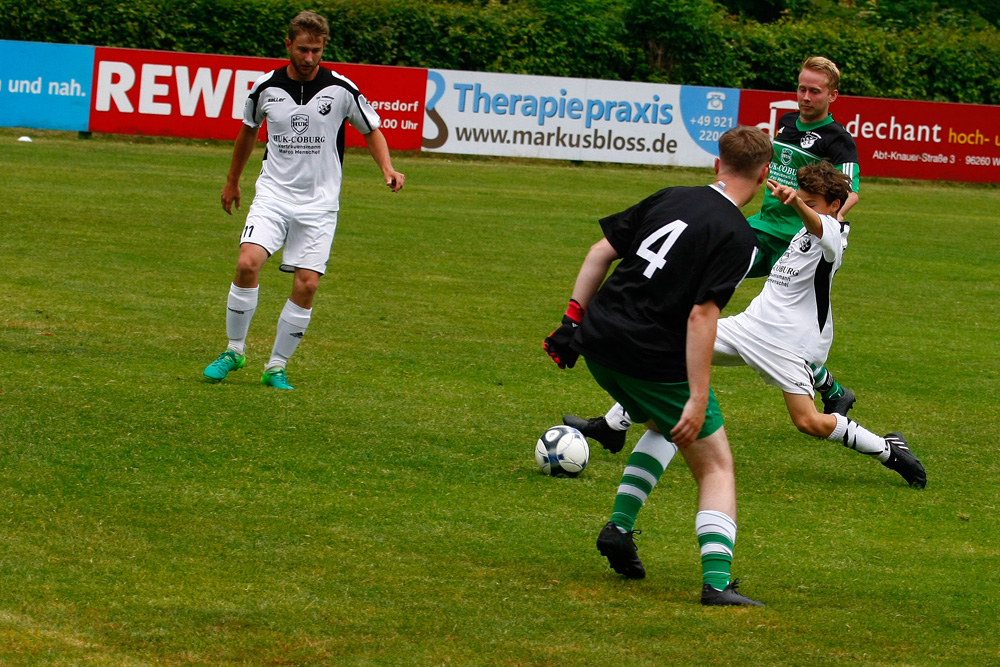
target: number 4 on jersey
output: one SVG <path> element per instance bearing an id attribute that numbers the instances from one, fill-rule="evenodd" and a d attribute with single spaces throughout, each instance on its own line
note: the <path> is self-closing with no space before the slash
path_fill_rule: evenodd
<path id="1" fill-rule="evenodd" d="M 644 277 L 651 278 L 655 271 L 664 267 L 666 263 L 666 256 L 678 239 L 679 235 L 687 228 L 688 224 L 678 219 L 660 228 L 645 238 L 640 245 L 636 255 L 650 263 L 644 271 Z M 662 239 L 664 239 L 656 252 L 652 251 L 651 246 Z"/>

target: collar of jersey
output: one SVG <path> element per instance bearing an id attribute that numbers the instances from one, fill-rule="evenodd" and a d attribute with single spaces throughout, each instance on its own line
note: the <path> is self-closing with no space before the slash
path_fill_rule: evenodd
<path id="1" fill-rule="evenodd" d="M 827 117 L 820 121 L 813 123 L 803 123 L 798 116 L 796 119 L 796 128 L 800 131 L 805 131 L 817 129 L 826 125 L 833 123 L 834 119 L 831 113 Z"/>
<path id="2" fill-rule="evenodd" d="M 709 186 L 723 196 L 728 200 L 735 206 L 739 208 L 738 204 L 721 188 L 715 183 L 709 184 Z"/>

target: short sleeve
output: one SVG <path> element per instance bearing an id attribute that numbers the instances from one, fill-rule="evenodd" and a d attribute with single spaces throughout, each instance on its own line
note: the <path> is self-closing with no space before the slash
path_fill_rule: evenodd
<path id="1" fill-rule="evenodd" d="M 850 179 L 851 186 L 851 190 L 856 193 L 859 192 L 860 186 L 860 165 L 856 162 L 847 162 L 834 165 Z"/>
<path id="2" fill-rule="evenodd" d="M 828 262 L 835 263 L 842 254 L 844 247 L 844 241 L 842 233 L 842 224 L 833 217 L 828 215 L 821 215 L 820 217 L 823 227 L 823 235 L 819 240 L 819 244 L 822 251 L 824 260 Z"/>
<path id="3" fill-rule="evenodd" d="M 638 230 L 642 225 L 645 214 L 651 203 L 661 196 L 667 190 L 662 190 L 624 211 L 603 218 L 599 221 L 605 237 L 616 251 L 619 257 L 624 257 L 632 246 Z"/>
<path id="4" fill-rule="evenodd" d="M 368 134 L 381 126 L 381 120 L 379 115 L 370 104 L 363 94 L 359 93 L 353 96 L 353 100 L 348 111 L 347 117 L 352 126 L 363 134 Z"/>
<path id="5" fill-rule="evenodd" d="M 265 85 L 273 76 L 273 72 L 259 77 L 252 86 L 245 103 L 243 114 L 243 123 L 248 126 L 255 128 L 260 127 L 264 120 L 265 114 L 260 104 L 260 94 Z"/>

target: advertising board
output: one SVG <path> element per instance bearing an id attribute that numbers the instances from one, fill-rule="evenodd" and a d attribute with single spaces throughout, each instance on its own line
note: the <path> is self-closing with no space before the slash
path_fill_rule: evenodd
<path id="1" fill-rule="evenodd" d="M 0 124 L 6 126 L 57 130 L 86 131 L 88 127 L 94 54 L 95 47 L 0 40 L 0 111 Z"/>
<path id="2" fill-rule="evenodd" d="M 872 176 L 976 182 L 1000 182 L 1000 107 L 993 106 L 894 100 L 875 98 L 840 96 L 831 106 L 832 115 L 854 136 L 858 149 L 862 177 Z M 779 115 L 796 109 L 795 94 L 760 91 L 742 91 L 739 119 L 740 124 L 757 125 L 772 132 Z"/>
<path id="3" fill-rule="evenodd" d="M 736 124 L 740 91 L 731 89 L 445 70 L 428 71 L 427 117 L 424 122 L 424 150 L 451 153 L 665 165 L 712 166 L 716 155 L 718 135 Z"/>
<path id="4" fill-rule="evenodd" d="M 273 59 L 166 52 L 97 47 L 94 60 L 94 91 L 90 122 L 90 131 L 127 133 L 213 139 L 233 139 L 237 133 L 246 98 L 255 80 L 262 75 L 287 63 L 287 59 Z M 420 150 L 420 132 L 426 76 L 424 69 L 331 63 L 322 64 L 350 79 L 370 101 L 383 119 L 382 131 L 390 145 L 397 149 Z M 348 126 L 346 146 L 364 146 L 361 135 Z"/>

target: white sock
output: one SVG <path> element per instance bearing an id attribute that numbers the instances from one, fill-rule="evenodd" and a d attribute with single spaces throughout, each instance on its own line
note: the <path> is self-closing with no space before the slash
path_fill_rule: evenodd
<path id="1" fill-rule="evenodd" d="M 227 302 L 226 328 L 229 341 L 228 348 L 240 355 L 244 354 L 249 327 L 258 303 L 258 293 L 259 287 L 244 288 L 231 284 Z"/>
<path id="2" fill-rule="evenodd" d="M 834 430 L 827 439 L 840 442 L 847 447 L 867 455 L 876 457 L 882 462 L 887 461 L 890 455 L 890 449 L 884 438 L 875 434 L 843 415 L 835 414 L 837 425 Z"/>
<path id="3" fill-rule="evenodd" d="M 288 300 L 284 306 L 279 319 L 276 336 L 270 359 L 267 364 L 266 370 L 285 367 L 288 360 L 295 351 L 307 328 L 311 317 L 311 309 L 302 308 Z"/>
<path id="4" fill-rule="evenodd" d="M 618 431 L 625 431 L 631 426 L 633 422 L 625 410 L 620 404 L 616 403 L 608 412 L 605 416 L 605 420 L 612 429 Z"/>

